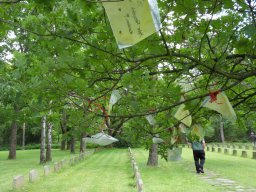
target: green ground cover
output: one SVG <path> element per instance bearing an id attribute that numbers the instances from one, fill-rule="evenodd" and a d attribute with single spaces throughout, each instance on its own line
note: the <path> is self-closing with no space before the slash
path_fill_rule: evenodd
<path id="1" fill-rule="evenodd" d="M 0 192 L 10 191 L 12 187 L 12 179 L 14 175 L 23 174 L 28 181 L 28 174 L 30 169 L 37 169 L 40 175 L 39 179 L 33 183 L 26 182 L 25 186 L 20 190 L 15 191 L 27 191 L 31 192 L 37 191 L 58 192 L 56 191 L 87 192 L 131 192 L 136 191 L 131 165 L 127 149 L 106 149 L 89 156 L 84 160 L 73 166 L 66 165 L 64 169 L 57 173 L 52 173 L 47 176 L 43 176 L 43 166 L 38 164 L 39 158 L 39 150 L 23 151 L 18 151 L 18 159 L 10 161 L 6 159 L 8 152 L 0 152 L 0 167 L 1 171 L 0 178 Z M 211 185 L 198 177 L 195 173 L 191 148 L 183 148 L 182 161 L 177 161 L 167 162 L 159 158 L 159 166 L 155 168 L 146 166 L 148 151 L 141 149 L 132 149 L 136 161 L 140 170 L 146 192 L 164 191 L 181 192 L 188 192 L 201 191 L 218 192 L 222 190 L 219 187 Z M 256 188 L 255 178 L 256 168 L 256 160 L 248 158 L 236 157 L 215 152 L 210 152 L 206 151 L 206 161 L 205 168 L 216 173 L 221 175 L 226 178 L 234 180 L 238 185 L 249 186 Z M 69 152 L 54 150 L 54 161 L 58 161 L 64 158 L 69 159 Z"/>
<path id="2" fill-rule="evenodd" d="M 38 170 L 39 174 L 43 176 L 43 165 L 40 165 L 39 162 L 40 151 L 38 150 L 27 150 L 23 151 L 18 149 L 17 154 L 17 159 L 15 160 L 9 160 L 7 159 L 8 155 L 8 151 L 0 151 L 0 192 L 10 191 L 8 190 L 12 189 L 12 181 L 14 176 L 19 175 L 21 174 L 25 176 L 26 183 L 28 181 L 28 177 L 29 173 L 30 170 L 34 169 Z M 47 165 L 49 165 L 53 166 L 54 163 L 63 159 L 68 159 L 72 156 L 74 156 L 74 154 L 71 155 L 68 151 L 62 151 L 55 149 L 53 150 L 52 151 L 53 160 L 51 163 L 47 163 Z"/>

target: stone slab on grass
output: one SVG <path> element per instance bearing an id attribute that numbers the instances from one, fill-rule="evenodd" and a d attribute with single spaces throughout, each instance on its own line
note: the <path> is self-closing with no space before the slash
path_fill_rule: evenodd
<path id="1" fill-rule="evenodd" d="M 49 173 L 50 175 L 51 169 L 50 171 L 50 166 L 46 165 L 44 167 L 44 174 L 46 177 Z"/>
<path id="2" fill-rule="evenodd" d="M 32 182 L 38 179 L 39 177 L 38 171 L 34 169 L 30 171 L 29 174 L 29 182 Z"/>
<path id="3" fill-rule="evenodd" d="M 17 189 L 23 186 L 25 182 L 24 180 L 24 176 L 22 175 L 18 175 L 14 177 L 13 180 L 13 189 Z"/>

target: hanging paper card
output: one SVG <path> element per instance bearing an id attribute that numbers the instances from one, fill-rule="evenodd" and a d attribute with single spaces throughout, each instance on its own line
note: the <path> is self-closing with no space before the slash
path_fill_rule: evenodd
<path id="1" fill-rule="evenodd" d="M 176 142 L 178 139 L 178 137 L 177 136 L 173 136 L 172 138 L 171 136 L 171 143 L 173 146 L 174 142 L 175 144 Z"/>
<path id="2" fill-rule="evenodd" d="M 197 135 L 200 139 L 200 140 L 204 138 L 205 134 L 205 132 L 203 128 L 199 125 L 197 124 L 195 124 L 192 126 L 191 135 Z"/>
<path id="3" fill-rule="evenodd" d="M 111 95 L 109 103 L 108 114 L 110 115 L 112 108 L 113 105 L 118 102 L 119 99 L 120 101 L 121 97 L 121 96 L 118 90 L 113 90 L 111 94 Z"/>
<path id="4" fill-rule="evenodd" d="M 191 126 L 192 120 L 192 116 L 191 118 L 190 114 L 188 110 L 185 110 L 185 106 L 186 105 L 182 104 L 181 105 L 178 109 L 174 116 L 174 117 L 180 121 L 184 124 L 188 126 L 189 127 Z"/>
<path id="5" fill-rule="evenodd" d="M 164 140 L 158 137 L 153 137 L 152 139 L 153 143 L 158 144 L 159 143 L 163 143 L 164 141 Z"/>
<path id="6" fill-rule="evenodd" d="M 185 125 L 181 123 L 180 125 L 179 123 L 179 132 L 184 133 L 186 133 L 185 129 L 186 129 Z"/>
<path id="7" fill-rule="evenodd" d="M 110 105 L 112 106 L 119 101 L 117 100 L 120 100 L 121 98 L 121 96 L 118 90 L 113 90 L 110 98 Z"/>
<path id="8" fill-rule="evenodd" d="M 107 2 L 102 2 L 108 16 L 112 29 L 113 33 L 118 44 L 119 50 L 133 45 L 144 39 L 157 31 L 161 29 L 160 17 L 157 2 L 157 0 L 121 0 L 123 1 Z"/>
<path id="9" fill-rule="evenodd" d="M 205 100 L 202 105 L 202 107 L 206 107 L 216 111 L 221 114 L 224 118 L 229 119 L 229 120 L 234 122 L 236 119 L 236 115 L 234 110 L 227 97 L 224 92 L 217 91 L 210 94 Z"/>
<path id="10" fill-rule="evenodd" d="M 148 121 L 150 125 L 155 125 L 156 122 L 155 121 L 154 117 L 151 115 L 147 115 L 146 118 Z"/>
<path id="11" fill-rule="evenodd" d="M 87 143 L 97 144 L 103 146 L 108 145 L 114 142 L 118 141 L 119 140 L 115 138 L 108 135 L 104 133 L 100 133 L 96 134 L 90 137 L 86 137 L 82 139 Z"/>

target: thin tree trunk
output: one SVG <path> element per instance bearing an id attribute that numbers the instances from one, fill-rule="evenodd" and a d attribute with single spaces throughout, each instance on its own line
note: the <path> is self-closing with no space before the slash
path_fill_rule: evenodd
<path id="1" fill-rule="evenodd" d="M 222 122 L 220 122 L 220 130 L 221 142 L 224 143 L 225 142 L 224 131 L 224 123 Z"/>
<path id="2" fill-rule="evenodd" d="M 52 161 L 51 149 L 52 145 L 52 130 L 53 124 L 50 122 L 48 122 L 47 131 L 47 139 L 46 154 L 46 161 Z"/>
<path id="3" fill-rule="evenodd" d="M 42 122 L 41 129 L 41 139 L 40 154 L 40 164 L 46 163 L 45 162 L 46 158 L 45 157 L 45 146 L 46 130 L 46 116 L 43 116 L 42 120 L 41 124 Z"/>
<path id="4" fill-rule="evenodd" d="M 8 159 L 16 159 L 16 153 L 17 137 L 17 124 L 15 120 L 12 123 L 11 127 L 10 142 L 9 154 Z"/>
<path id="5" fill-rule="evenodd" d="M 152 144 L 150 149 L 149 150 L 149 154 L 147 164 L 149 166 L 158 166 L 158 145 L 156 144 Z"/>
<path id="6" fill-rule="evenodd" d="M 71 146 L 71 140 L 70 139 L 66 141 L 66 150 L 70 150 Z"/>
<path id="7" fill-rule="evenodd" d="M 25 150 L 25 138 L 26 128 L 26 124 L 24 121 L 23 125 L 23 129 L 21 130 L 23 130 L 22 141 L 22 150 Z"/>
<path id="8" fill-rule="evenodd" d="M 71 137 L 70 146 L 70 151 L 71 153 L 75 153 L 75 140 L 74 136 Z"/>
<path id="9" fill-rule="evenodd" d="M 61 124 L 62 135 L 61 140 L 61 150 L 62 150 L 64 151 L 66 146 L 67 140 L 67 139 L 62 136 L 67 132 L 67 117 L 66 112 L 64 109 L 62 112 L 62 117 L 60 125 Z M 68 150 L 68 145 L 67 148 Z"/>
<path id="10" fill-rule="evenodd" d="M 86 138 L 86 134 L 84 131 L 81 135 L 80 144 L 80 153 L 84 153 L 86 148 L 86 144 L 83 139 L 85 136 Z"/>
<path id="11" fill-rule="evenodd" d="M 61 143 L 61 150 L 63 150 L 64 152 L 66 145 L 66 140 L 62 140 Z"/>

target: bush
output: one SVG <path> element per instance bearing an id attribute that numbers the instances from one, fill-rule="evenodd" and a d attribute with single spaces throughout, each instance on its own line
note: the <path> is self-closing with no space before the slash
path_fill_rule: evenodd
<path id="1" fill-rule="evenodd" d="M 25 150 L 38 149 L 40 149 L 40 144 L 27 144 L 29 145 L 25 145 Z M 7 151 L 9 150 L 9 146 L 1 146 L 0 149 L 0 151 Z M 57 144 L 52 144 L 52 149 L 58 149 L 60 148 L 59 144 L 55 143 Z M 22 146 L 18 145 L 16 146 L 16 150 L 22 150 Z"/>

